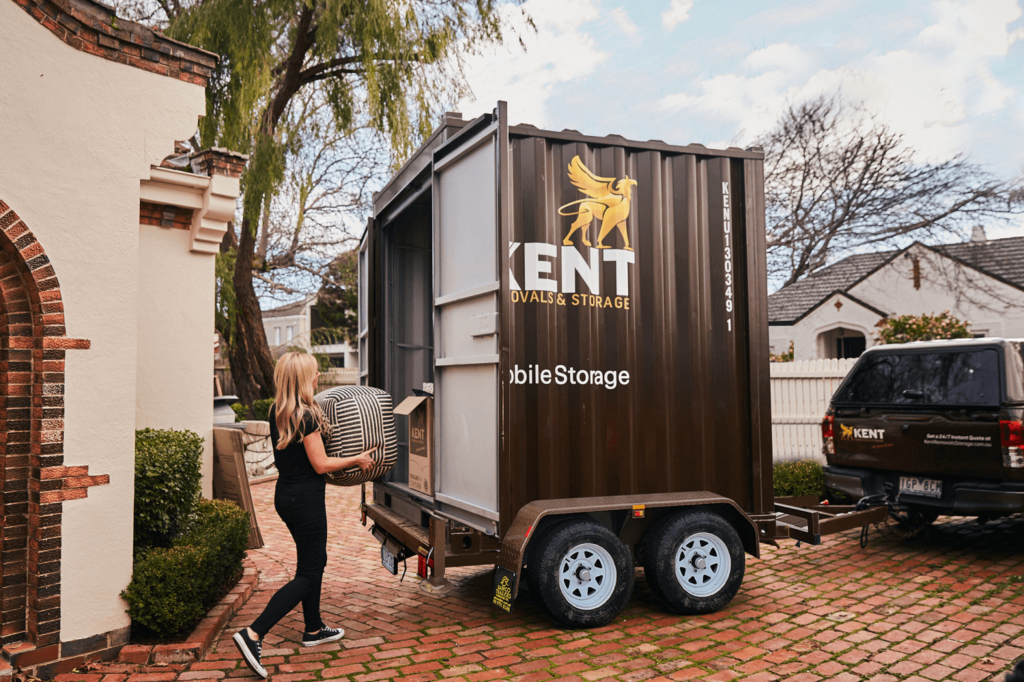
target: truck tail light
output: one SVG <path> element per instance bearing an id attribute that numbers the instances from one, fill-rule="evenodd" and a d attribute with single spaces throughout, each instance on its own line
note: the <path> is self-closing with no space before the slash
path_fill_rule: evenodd
<path id="1" fill-rule="evenodd" d="M 835 455 L 834 440 L 834 415 L 827 414 L 821 424 L 823 441 L 823 445 L 824 455 Z"/>
<path id="2" fill-rule="evenodd" d="M 1017 420 L 1000 420 L 1000 428 L 1003 462 L 1003 466 L 1007 468 L 1024 468 L 1024 423 Z"/>

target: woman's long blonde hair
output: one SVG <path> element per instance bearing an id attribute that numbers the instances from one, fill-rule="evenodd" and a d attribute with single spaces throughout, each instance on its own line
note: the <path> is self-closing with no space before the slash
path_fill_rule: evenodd
<path id="1" fill-rule="evenodd" d="M 294 441 L 301 432 L 299 428 L 307 412 L 313 415 L 314 422 L 325 437 L 326 441 L 329 437 L 329 428 L 321 409 L 314 399 L 313 392 L 313 383 L 318 367 L 316 359 L 311 355 L 300 352 L 288 352 L 281 356 L 275 367 L 274 378 L 276 386 L 275 407 L 275 420 L 279 434 L 279 440 L 276 447 L 279 451 Z"/>

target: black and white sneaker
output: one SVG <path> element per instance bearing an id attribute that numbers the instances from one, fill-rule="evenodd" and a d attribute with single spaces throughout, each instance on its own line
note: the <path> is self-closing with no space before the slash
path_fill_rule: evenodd
<path id="1" fill-rule="evenodd" d="M 344 636 L 344 630 L 331 628 L 323 625 L 318 633 L 315 634 L 303 633 L 302 642 L 302 646 L 306 647 L 318 645 L 339 640 Z"/>
<path id="2" fill-rule="evenodd" d="M 261 664 L 261 656 L 262 642 L 259 640 L 253 640 L 248 636 L 246 628 L 233 635 L 233 640 L 247 665 L 255 674 L 262 678 L 267 678 L 268 674 L 264 667 Z"/>

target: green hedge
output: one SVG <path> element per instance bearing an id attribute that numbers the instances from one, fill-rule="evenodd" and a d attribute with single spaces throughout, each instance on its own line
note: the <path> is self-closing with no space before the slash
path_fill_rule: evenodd
<path id="1" fill-rule="evenodd" d="M 248 513 L 226 500 L 201 500 L 195 506 L 195 515 L 187 532 L 178 537 L 172 546 L 143 549 L 136 554 L 131 582 L 121 595 L 129 602 L 128 612 L 132 620 L 133 638 L 170 638 L 185 632 L 201 619 L 226 591 L 241 570 L 249 529 Z"/>
<path id="2" fill-rule="evenodd" d="M 231 407 L 235 413 L 236 416 L 235 421 L 238 422 L 248 419 L 249 410 L 248 407 L 241 403 L 235 403 L 231 405 Z"/>
<path id="3" fill-rule="evenodd" d="M 251 405 L 250 410 L 251 418 L 260 421 L 269 421 L 269 410 L 275 399 L 271 398 L 255 400 Z"/>
<path id="4" fill-rule="evenodd" d="M 822 465 L 812 460 L 801 460 L 799 461 L 778 463 L 774 465 L 774 495 L 778 497 L 801 496 L 813 495 L 823 499 L 827 494 Z"/>
<path id="5" fill-rule="evenodd" d="M 201 437 L 190 431 L 144 429 L 136 432 L 135 449 L 134 542 L 135 548 L 168 547 L 186 529 L 200 496 L 201 484 L 201 460 L 204 442 Z"/>

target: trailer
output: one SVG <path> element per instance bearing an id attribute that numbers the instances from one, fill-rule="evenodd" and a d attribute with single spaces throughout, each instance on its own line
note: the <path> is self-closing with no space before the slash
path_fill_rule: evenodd
<path id="1" fill-rule="evenodd" d="M 381 543 L 382 564 L 397 574 L 399 561 L 415 558 L 423 589 L 441 595 L 449 588 L 444 572 L 455 566 L 495 565 L 494 604 L 509 612 L 524 580 L 546 614 L 566 627 L 595 627 L 609 622 L 630 599 L 637 565 L 665 608 L 681 613 L 709 613 L 727 605 L 742 584 L 746 555 L 759 556 L 760 544 L 788 536 L 819 543 L 823 530 L 864 525 L 879 514 L 775 503 L 772 486 L 763 154 L 759 148 L 715 150 L 696 144 L 682 146 L 509 125 L 504 102 L 491 113 L 469 121 L 448 113 L 441 125 L 377 195 L 359 253 L 359 383 L 387 390 L 398 402 L 399 463 L 383 478 L 363 488 L 362 514 Z"/>

